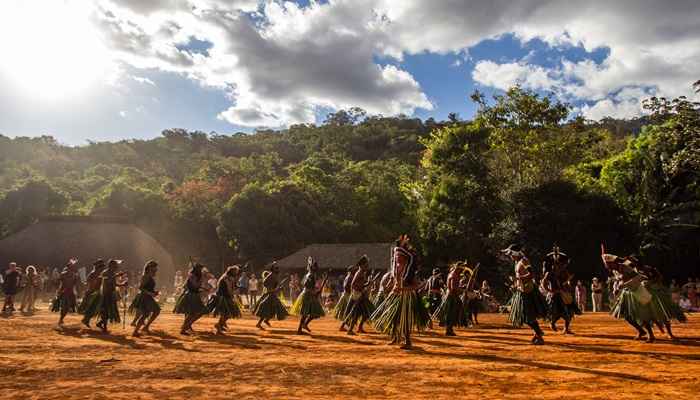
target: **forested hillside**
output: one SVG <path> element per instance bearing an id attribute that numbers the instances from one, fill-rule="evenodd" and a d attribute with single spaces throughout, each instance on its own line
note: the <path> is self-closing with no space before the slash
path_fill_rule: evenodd
<path id="1" fill-rule="evenodd" d="M 506 267 L 496 259 L 497 250 L 513 242 L 523 243 L 535 262 L 556 243 L 573 256 L 573 269 L 582 279 L 600 273 L 599 244 L 604 241 L 612 253 L 638 253 L 673 276 L 698 275 L 700 235 L 700 121 L 697 105 L 684 100 L 650 99 L 646 104 L 651 114 L 643 119 L 587 121 L 572 117 L 572 107 L 516 87 L 491 100 L 476 92 L 472 97 L 480 109 L 473 121 L 461 121 L 455 116 L 444 122 L 397 117 L 368 116 L 358 108 L 331 114 L 322 125 L 297 125 L 285 130 L 229 135 L 169 129 L 156 139 L 87 144 L 80 147 L 65 147 L 50 137 L 12 139 L 0 135 L 0 237 L 13 234 L 47 214 L 127 216 L 151 233 L 181 260 L 192 254 L 217 267 L 236 260 L 251 260 L 259 264 L 285 255 L 311 243 L 390 241 L 404 231 L 416 236 L 428 266 L 463 258 L 481 262 L 489 277 Z"/>

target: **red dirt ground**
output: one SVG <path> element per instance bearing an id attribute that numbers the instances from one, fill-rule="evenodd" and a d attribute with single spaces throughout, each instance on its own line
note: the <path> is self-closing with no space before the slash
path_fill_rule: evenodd
<path id="1" fill-rule="evenodd" d="M 109 399 L 250 398 L 272 399 L 321 398 L 347 399 L 406 398 L 488 398 L 543 399 L 580 398 L 607 399 L 679 399 L 696 396 L 700 390 L 700 316 L 691 315 L 687 324 L 676 326 L 677 343 L 663 338 L 653 344 L 632 341 L 632 329 L 604 313 L 583 315 L 574 322 L 575 337 L 547 331 L 545 346 L 531 346 L 529 330 L 509 328 L 503 315 L 494 314 L 482 315 L 479 328 L 459 330 L 457 338 L 446 338 L 437 330 L 415 338 L 415 351 L 405 351 L 388 345 L 385 337 L 375 334 L 350 337 L 338 331 L 337 321 L 327 318 L 312 322 L 313 336 L 295 336 L 296 318 L 273 323 L 273 327 L 263 332 L 256 330 L 251 316 L 229 322 L 231 332 L 226 336 L 212 335 L 213 318 L 204 318 L 194 326 L 198 335 L 187 337 L 178 335 L 181 317 L 166 312 L 154 323 L 152 335 L 133 339 L 121 326 L 113 327 L 113 336 L 79 328 L 78 316 L 69 316 L 63 333 L 53 330 L 58 315 L 47 312 L 45 304 L 35 316 L 17 315 L 0 319 L 0 396 L 4 399 L 58 399 L 81 398 Z"/>

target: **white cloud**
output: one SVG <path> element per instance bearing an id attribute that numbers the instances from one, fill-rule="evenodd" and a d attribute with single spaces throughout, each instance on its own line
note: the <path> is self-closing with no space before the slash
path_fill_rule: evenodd
<path id="1" fill-rule="evenodd" d="M 94 2 L 66 0 L 87 10 L 100 49 L 105 49 L 104 59 L 115 65 L 128 65 L 137 82 L 150 85 L 155 83 L 138 75 L 140 69 L 173 72 L 227 93 L 232 105 L 218 114 L 218 119 L 245 126 L 276 126 L 313 122 L 316 109 L 359 106 L 371 112 L 389 115 L 401 113 L 412 114 L 417 108 L 430 109 L 434 107 L 415 78 L 400 65 L 404 55 L 427 52 L 452 53 L 469 61 L 469 47 L 486 39 L 512 32 L 523 41 L 538 37 L 553 46 L 579 45 L 589 50 L 607 46 L 610 55 L 599 65 L 591 61 L 567 61 L 550 68 L 532 64 L 532 54 L 516 62 L 478 61 L 472 75 L 477 84 L 503 89 L 515 84 L 538 90 L 551 90 L 567 99 L 584 100 L 588 104 L 580 109 L 588 116 L 609 114 L 630 116 L 639 111 L 640 96 L 651 94 L 674 96 L 689 93 L 689 84 L 700 78 L 700 2 L 696 0 L 657 1 L 653 0 L 595 0 L 584 2 L 569 0 L 491 0 L 475 1 L 449 0 L 430 2 L 422 0 L 335 0 L 324 2 L 311 1 L 307 7 L 275 0 L 98 0 Z M 212 44 L 205 52 L 197 51 L 191 39 Z M 379 65 L 377 58 L 390 58 L 389 65 Z"/>
<path id="2" fill-rule="evenodd" d="M 134 81 L 144 84 L 147 84 L 152 86 L 156 86 L 156 85 L 153 81 L 148 78 L 142 77 L 134 76 L 132 77 Z"/>

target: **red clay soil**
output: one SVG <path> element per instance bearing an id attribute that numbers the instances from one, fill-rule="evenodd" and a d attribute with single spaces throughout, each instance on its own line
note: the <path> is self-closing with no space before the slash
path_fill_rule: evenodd
<path id="1" fill-rule="evenodd" d="M 295 336 L 296 318 L 273 323 L 273 327 L 263 332 L 256 330 L 251 316 L 230 322 L 230 332 L 225 336 L 213 335 L 214 318 L 204 318 L 195 325 L 196 335 L 189 338 L 178 335 L 181 317 L 166 312 L 155 322 L 152 335 L 133 339 L 120 325 L 112 328 L 114 335 L 106 335 L 78 327 L 78 316 L 69 316 L 63 333 L 53 330 L 57 315 L 47 312 L 44 306 L 35 316 L 18 315 L 0 319 L 0 396 L 4 399 L 58 399 L 81 398 L 108 399 L 228 399 L 233 398 L 290 399 L 331 398 L 335 399 L 426 398 L 604 399 L 683 399 L 700 393 L 700 316 L 691 315 L 687 324 L 675 326 L 679 341 L 673 342 L 664 337 L 654 344 L 633 341 L 630 327 L 606 314 L 586 314 L 575 320 L 573 337 L 547 331 L 545 346 L 529 345 L 529 330 L 508 328 L 504 315 L 482 315 L 479 328 L 458 331 L 458 337 L 448 338 L 436 331 L 415 337 L 415 350 L 405 351 L 389 345 L 384 337 L 375 333 L 350 337 L 338 331 L 338 324 L 330 318 L 312 322 L 313 335 Z"/>

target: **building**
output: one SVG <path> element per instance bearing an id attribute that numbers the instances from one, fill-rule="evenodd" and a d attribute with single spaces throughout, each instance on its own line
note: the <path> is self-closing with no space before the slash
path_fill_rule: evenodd
<path id="1" fill-rule="evenodd" d="M 106 261 L 111 258 L 124 259 L 123 268 L 133 271 L 141 271 L 146 261 L 153 259 L 159 263 L 158 282 L 172 282 L 175 271 L 175 265 L 172 257 L 154 238 L 126 219 L 109 217 L 55 216 L 45 218 L 19 232 L 0 241 L 0 269 L 4 269 L 12 260 L 22 267 L 33 265 L 44 268 L 63 267 L 71 257 L 77 257 L 79 261 L 78 267 L 85 266 L 89 268 L 97 258 L 102 258 Z"/>

